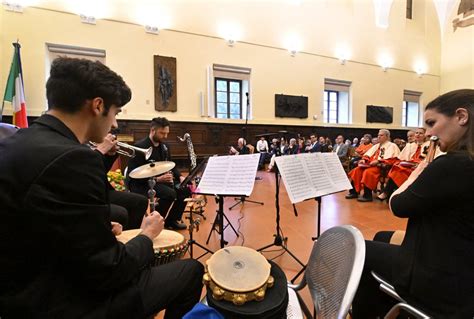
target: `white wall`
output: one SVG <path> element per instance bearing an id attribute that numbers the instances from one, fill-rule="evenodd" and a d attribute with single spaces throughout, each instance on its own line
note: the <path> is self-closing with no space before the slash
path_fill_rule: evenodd
<path id="1" fill-rule="evenodd" d="M 107 65 L 122 75 L 133 91 L 133 98 L 122 114 L 122 118 L 147 120 L 159 114 L 154 110 L 153 55 L 173 56 L 177 58 L 178 113 L 160 113 L 171 120 L 219 122 L 223 120 L 201 118 L 200 113 L 200 92 L 206 92 L 206 67 L 215 63 L 247 67 L 251 68 L 253 119 L 248 122 L 259 124 L 324 125 L 322 113 L 324 78 L 330 78 L 351 81 L 352 127 L 376 127 L 380 125 L 365 124 L 365 108 L 367 104 L 390 106 L 394 107 L 394 122 L 387 127 L 400 128 L 403 90 L 407 89 L 422 92 L 422 105 L 439 94 L 439 54 L 440 50 L 439 35 L 435 31 L 437 22 L 433 6 L 423 3 L 420 9 L 423 15 L 416 20 L 408 21 L 404 18 L 404 5 L 395 0 L 391 15 L 391 25 L 388 30 L 375 28 L 373 24 L 373 12 L 366 12 L 370 6 L 351 6 L 339 15 L 337 21 L 328 17 L 318 23 L 333 23 L 315 30 L 308 30 L 308 35 L 313 36 L 315 45 L 306 47 L 304 51 L 292 58 L 286 50 L 238 42 L 234 47 L 228 47 L 222 39 L 166 30 L 160 32 L 158 36 L 146 34 L 141 26 L 111 21 L 99 20 L 95 26 L 80 23 L 77 15 L 56 12 L 34 8 L 26 8 L 23 14 L 2 11 L 0 15 L 1 45 L 1 68 L 0 87 L 4 89 L 12 54 L 11 42 L 18 38 L 22 46 L 22 59 L 24 72 L 28 114 L 39 115 L 45 108 L 45 42 L 104 49 L 107 53 Z M 304 95 L 309 97 L 309 119 L 283 119 L 274 117 L 274 94 Z M 328 57 L 342 32 L 350 42 L 354 51 L 352 59 L 342 66 L 335 58 Z M 377 53 L 386 47 L 392 53 L 395 61 L 394 69 L 383 72 L 377 64 Z M 419 56 L 426 57 L 430 74 L 419 77 L 411 69 L 412 61 Z M 318 115 L 318 120 L 313 120 L 313 115 Z"/>

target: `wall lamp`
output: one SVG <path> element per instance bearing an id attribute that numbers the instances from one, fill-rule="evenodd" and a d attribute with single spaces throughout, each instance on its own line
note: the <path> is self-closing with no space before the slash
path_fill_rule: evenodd
<path id="1" fill-rule="evenodd" d="M 89 16 L 82 14 L 80 14 L 80 19 L 82 23 L 94 25 L 96 24 L 96 18 L 93 16 Z"/>
<path id="2" fill-rule="evenodd" d="M 145 28 L 146 33 L 148 33 L 158 35 L 159 33 L 159 28 L 155 26 L 146 25 Z"/>

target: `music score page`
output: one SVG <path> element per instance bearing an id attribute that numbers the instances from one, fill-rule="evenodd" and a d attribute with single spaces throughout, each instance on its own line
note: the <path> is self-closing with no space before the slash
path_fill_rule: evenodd
<path id="1" fill-rule="evenodd" d="M 260 154 L 260 153 L 257 154 L 210 157 L 196 192 L 204 194 L 227 195 L 241 195 L 250 196 L 253 190 Z"/>
<path id="2" fill-rule="evenodd" d="M 351 189 L 352 187 L 339 159 L 336 153 L 305 153 L 303 154 L 291 155 L 276 157 L 275 160 L 281 175 L 291 202 L 294 204 L 310 198 L 313 198 L 345 190 Z"/>

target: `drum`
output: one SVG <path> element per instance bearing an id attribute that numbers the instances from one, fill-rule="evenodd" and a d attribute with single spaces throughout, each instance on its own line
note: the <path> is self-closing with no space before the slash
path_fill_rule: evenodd
<path id="1" fill-rule="evenodd" d="M 187 251 L 188 245 L 187 241 L 182 234 L 175 231 L 167 230 L 162 230 L 159 236 L 156 237 L 153 241 L 153 248 L 155 252 L 155 256 L 154 261 L 152 264 L 154 266 L 165 264 L 181 258 Z M 138 235 L 141 231 L 141 229 L 133 229 L 124 231 L 118 237 L 117 235 L 117 240 L 123 243 L 127 242 Z"/>
<path id="2" fill-rule="evenodd" d="M 244 304 L 237 304 L 224 298 L 218 300 L 214 298 L 215 290 L 208 286 L 206 295 L 208 304 L 219 312 L 227 319 L 240 319 L 244 318 L 253 319 L 273 319 L 286 318 L 286 311 L 288 303 L 288 295 L 287 280 L 283 271 L 273 261 L 264 261 L 270 265 L 270 275 L 273 279 L 273 286 L 266 289 L 263 300 L 257 301 L 256 299 L 249 301 L 246 297 L 252 293 L 237 293 L 226 289 L 226 293 L 238 294 L 243 295 L 246 300 Z M 252 274 L 254 270 L 254 266 L 248 267 L 246 262 L 247 260 L 237 260 L 237 269 L 241 269 L 241 263 L 245 262 L 245 273 Z M 233 266 L 225 268 L 228 270 L 223 273 L 227 277 L 235 277 L 234 274 L 241 272 L 238 270 L 234 271 L 236 268 Z M 236 286 L 249 286 L 246 276 L 242 276 L 243 280 L 246 284 Z M 233 253 L 233 247 L 223 248 L 231 251 Z M 210 269 L 207 265 L 207 271 Z M 260 254 L 253 250 L 256 254 Z M 209 276 L 209 272 L 205 273 Z M 207 282 L 205 277 L 204 282 Z"/>
<path id="3" fill-rule="evenodd" d="M 206 262 L 206 272 L 203 278 L 204 284 L 212 290 L 213 299 L 220 300 L 224 299 L 232 302 L 237 305 L 241 305 L 248 301 L 255 300 L 259 301 L 264 299 L 266 289 L 272 287 L 274 282 L 273 277 L 270 276 L 270 265 L 263 255 L 256 251 L 247 247 L 235 246 L 221 249 L 212 255 L 210 259 Z"/>

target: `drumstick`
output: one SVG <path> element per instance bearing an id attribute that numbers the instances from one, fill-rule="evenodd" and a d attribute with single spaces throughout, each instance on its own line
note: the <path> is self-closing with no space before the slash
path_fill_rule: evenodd
<path id="1" fill-rule="evenodd" d="M 165 221 L 168 216 L 176 200 L 174 200 L 170 206 L 165 216 L 164 217 Z"/>

